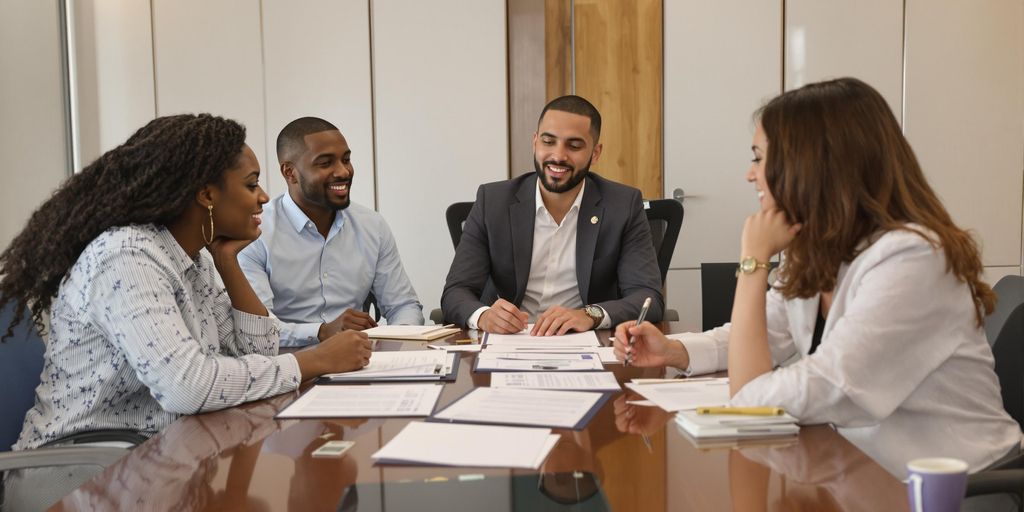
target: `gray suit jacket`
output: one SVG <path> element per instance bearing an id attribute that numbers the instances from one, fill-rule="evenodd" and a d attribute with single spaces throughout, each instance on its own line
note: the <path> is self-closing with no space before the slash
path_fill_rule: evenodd
<path id="1" fill-rule="evenodd" d="M 597 304 L 605 309 L 613 325 L 636 318 L 646 297 L 653 298 L 647 319 L 660 322 L 664 306 L 660 275 L 649 227 L 639 190 L 603 178 L 591 172 L 587 178 L 578 218 L 577 235 L 576 270 L 580 296 L 585 304 Z M 445 321 L 465 325 L 472 314 L 481 307 L 491 305 L 499 296 L 521 308 L 530 271 L 534 227 L 536 175 L 532 173 L 508 180 L 479 186 L 476 200 L 468 217 L 441 298 Z M 592 217 L 599 219 L 596 224 L 591 222 Z"/>

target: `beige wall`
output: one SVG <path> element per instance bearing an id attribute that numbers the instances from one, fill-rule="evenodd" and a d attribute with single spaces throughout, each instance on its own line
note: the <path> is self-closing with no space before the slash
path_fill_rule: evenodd
<path id="1" fill-rule="evenodd" d="M 436 307 L 452 253 L 442 216 L 450 202 L 472 199 L 477 184 L 506 177 L 509 157 L 505 1 L 405 3 L 382 0 L 325 0 L 288 7 L 278 1 L 80 0 L 72 3 L 76 46 L 79 153 L 84 163 L 117 144 L 154 115 L 206 109 L 244 121 L 264 168 L 271 195 L 283 192 L 272 148 L 276 132 L 292 117 L 315 113 L 339 123 L 353 147 L 358 176 L 354 200 L 377 208 L 390 222 L 411 277 L 427 309 Z M 766 98 L 811 81 L 851 73 L 877 86 L 896 111 L 927 173 L 957 220 L 980 235 L 989 277 L 1020 272 L 1024 182 L 1024 2 L 1008 0 L 869 0 L 851 8 L 845 0 L 795 0 L 763 2 L 664 0 L 664 195 L 669 198 L 677 187 L 687 191 L 686 216 L 668 283 L 668 300 L 692 329 L 700 327 L 699 264 L 703 261 L 735 261 L 740 222 L 757 204 L 752 190 L 742 178 L 748 165 L 752 113 Z M 0 174 L 0 244 L 5 245 L 66 173 L 64 104 L 62 100 L 58 1 L 0 0 L 0 134 L 0 146 L 9 163 Z"/>
<path id="2" fill-rule="evenodd" d="M 4 166 L 0 173 L 0 249 L 6 248 L 10 241 L 22 228 L 31 213 L 57 186 L 68 173 L 66 127 L 58 2 L 54 0 L 0 0 L 0 129 L 0 155 L 4 155 Z"/>

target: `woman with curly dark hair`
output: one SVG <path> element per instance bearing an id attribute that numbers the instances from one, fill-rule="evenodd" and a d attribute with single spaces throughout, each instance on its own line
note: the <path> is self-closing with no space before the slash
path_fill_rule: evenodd
<path id="1" fill-rule="evenodd" d="M 740 263 L 731 324 L 704 333 L 673 336 L 681 342 L 671 342 L 650 324 L 623 323 L 616 331 L 616 355 L 638 366 L 674 366 L 695 374 L 728 369 L 733 406 L 780 406 L 805 424 L 828 423 L 891 472 L 903 475 L 906 461 L 927 455 L 963 458 L 974 472 L 1018 451 L 1022 435 L 1016 422 L 1004 411 L 992 355 L 981 326 L 996 300 L 990 287 L 981 280 L 981 257 L 970 234 L 955 225 L 928 182 L 888 105 L 878 92 L 858 79 L 846 78 L 809 85 L 780 95 L 760 109 L 752 148 L 755 157 L 747 178 L 756 188 L 762 210 L 747 219 L 740 241 Z M 766 295 L 769 258 L 783 252 L 779 278 Z M 635 335 L 634 346 L 624 342 Z"/>
<path id="2" fill-rule="evenodd" d="M 236 260 L 237 252 L 259 236 L 260 213 L 268 198 L 258 183 L 260 171 L 254 152 L 245 144 L 245 128 L 233 121 L 205 114 L 159 117 L 67 181 L 32 216 L 27 225 L 0 257 L 0 305 L 16 303 L 16 323 L 30 314 L 39 327 L 47 310 L 51 317 L 42 379 L 15 450 L 57 443 L 83 431 L 119 429 L 153 434 L 181 415 L 215 410 L 297 389 L 301 381 L 325 373 L 351 370 L 367 365 L 371 350 L 364 334 L 347 330 L 309 351 L 278 356 L 278 325 L 251 289 Z"/>

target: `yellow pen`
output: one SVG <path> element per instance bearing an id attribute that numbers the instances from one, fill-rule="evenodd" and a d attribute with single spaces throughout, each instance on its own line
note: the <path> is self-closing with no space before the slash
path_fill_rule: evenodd
<path id="1" fill-rule="evenodd" d="M 698 415 L 717 414 L 730 414 L 743 415 L 766 416 L 780 416 L 786 413 L 781 407 L 698 407 L 696 411 Z"/>

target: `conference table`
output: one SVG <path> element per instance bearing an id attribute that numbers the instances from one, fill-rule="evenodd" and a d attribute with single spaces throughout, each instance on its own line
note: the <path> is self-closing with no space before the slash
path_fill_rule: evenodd
<path id="1" fill-rule="evenodd" d="M 625 390 L 612 396 L 582 431 L 554 430 L 562 436 L 539 470 L 422 466 L 376 465 L 369 457 L 415 418 L 279 420 L 274 416 L 300 395 L 300 391 L 216 412 L 183 417 L 57 503 L 51 510 L 311 510 L 380 511 L 423 510 L 612 510 L 616 511 L 907 510 L 906 486 L 827 425 L 804 426 L 797 438 L 698 443 L 678 429 L 671 414 L 655 407 L 627 403 L 641 398 Z M 437 408 L 445 406 L 476 387 L 489 385 L 490 375 L 471 371 L 475 353 L 462 353 L 456 381 L 444 385 Z M 641 377 L 661 377 L 665 369 L 606 365 L 620 383 Z M 327 440 L 354 440 L 354 445 L 342 458 L 315 458 L 310 454 Z M 375 350 L 413 350 L 426 348 L 427 343 L 379 340 Z M 610 331 L 598 331 L 599 339 L 607 345 Z M 676 332 L 672 323 L 663 323 L 662 330 Z M 452 339 L 477 335 L 463 331 Z"/>

